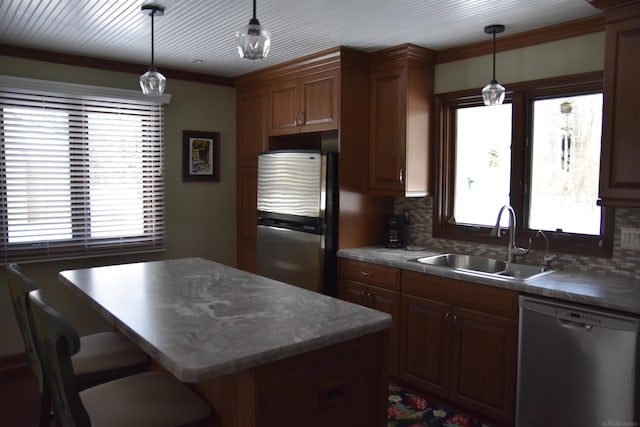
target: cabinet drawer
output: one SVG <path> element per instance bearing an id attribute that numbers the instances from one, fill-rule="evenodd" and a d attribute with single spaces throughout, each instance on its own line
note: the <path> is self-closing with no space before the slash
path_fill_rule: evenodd
<path id="1" fill-rule="evenodd" d="M 400 290 L 400 270 L 395 268 L 364 262 L 341 258 L 339 266 L 339 276 L 343 279 L 348 279 L 373 285 L 392 290 Z"/>
<path id="2" fill-rule="evenodd" d="M 403 293 L 421 297 L 433 299 L 458 306 L 476 310 L 517 320 L 518 311 L 517 300 L 518 293 L 514 291 L 442 277 L 409 271 L 402 271 L 402 283 Z"/>

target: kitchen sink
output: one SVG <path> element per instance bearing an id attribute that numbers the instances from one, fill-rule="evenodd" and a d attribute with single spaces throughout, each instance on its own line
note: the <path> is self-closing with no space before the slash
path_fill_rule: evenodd
<path id="1" fill-rule="evenodd" d="M 428 265 L 456 270 L 465 273 L 492 277 L 502 279 L 528 281 L 554 272 L 557 270 L 550 270 L 540 266 L 535 266 L 515 263 L 511 263 L 487 257 L 468 255 L 446 253 L 438 255 L 420 258 L 413 261 Z"/>
<path id="2" fill-rule="evenodd" d="M 506 269 L 506 263 L 492 258 L 470 255 L 452 254 L 448 253 L 439 255 L 421 258 L 420 258 L 415 261 L 425 264 L 456 269 L 468 270 L 487 273 L 496 273 Z"/>

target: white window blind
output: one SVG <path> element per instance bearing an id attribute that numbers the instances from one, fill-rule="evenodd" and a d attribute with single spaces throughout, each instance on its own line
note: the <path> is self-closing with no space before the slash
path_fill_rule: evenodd
<path id="1" fill-rule="evenodd" d="M 164 243 L 163 105 L 169 96 L 151 98 L 129 91 L 0 76 L 0 116 L 1 154 L 0 225 L 2 229 L 1 242 L 4 262 L 49 259 L 163 249 Z"/>

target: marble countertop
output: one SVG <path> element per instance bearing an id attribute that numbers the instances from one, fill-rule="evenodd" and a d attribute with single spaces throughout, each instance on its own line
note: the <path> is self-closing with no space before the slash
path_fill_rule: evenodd
<path id="1" fill-rule="evenodd" d="M 471 282 L 515 290 L 524 293 L 554 298 L 569 302 L 579 303 L 631 313 L 640 314 L 640 281 L 624 276 L 591 274 L 568 270 L 562 270 L 527 281 L 516 280 L 505 278 L 497 278 L 474 275 L 451 269 L 423 264 L 413 261 L 417 258 L 440 254 L 442 251 L 410 251 L 402 249 L 390 249 L 382 247 L 363 247 L 365 248 L 343 249 L 338 252 L 339 257 L 352 259 L 435 275 L 459 279 Z"/>
<path id="2" fill-rule="evenodd" d="M 125 264 L 59 272 L 59 279 L 180 380 L 186 382 L 198 382 L 241 371 L 267 363 L 391 328 L 391 317 L 387 314 L 199 258 L 186 258 L 172 260 Z"/>

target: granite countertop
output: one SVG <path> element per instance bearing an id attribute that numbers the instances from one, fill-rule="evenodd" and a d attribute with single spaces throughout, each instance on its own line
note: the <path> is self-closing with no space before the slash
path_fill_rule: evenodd
<path id="1" fill-rule="evenodd" d="M 125 264 L 59 272 L 59 279 L 72 290 L 96 309 L 114 325 L 181 381 L 196 382 L 242 371 L 260 365 L 388 329 L 391 325 L 391 317 L 387 314 L 199 258 L 186 258 L 172 260 Z"/>
<path id="2" fill-rule="evenodd" d="M 524 293 L 554 298 L 569 302 L 580 303 L 598 307 L 622 311 L 628 313 L 640 314 L 640 281 L 624 276 L 608 275 L 602 275 L 566 270 L 562 270 L 527 281 L 505 278 L 497 278 L 474 275 L 451 269 L 427 265 L 412 261 L 418 258 L 439 254 L 443 251 L 410 251 L 403 249 L 391 249 L 380 247 L 363 247 L 365 248 L 343 249 L 338 252 L 339 257 L 357 260 L 440 276 L 454 278 L 476 283 L 514 290 Z"/>

